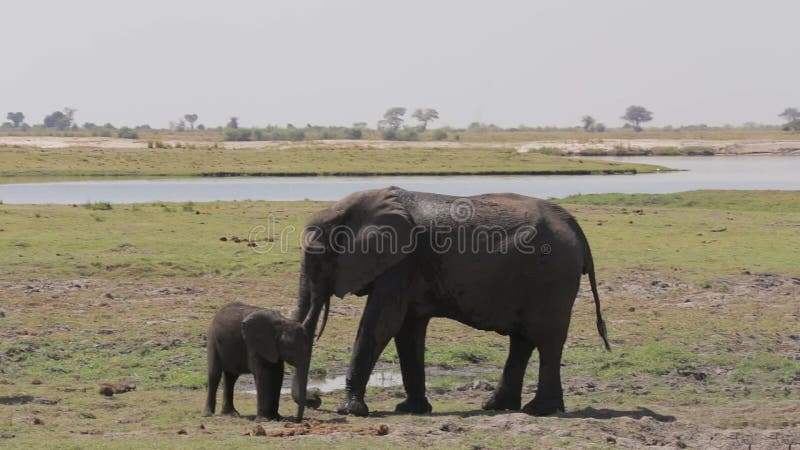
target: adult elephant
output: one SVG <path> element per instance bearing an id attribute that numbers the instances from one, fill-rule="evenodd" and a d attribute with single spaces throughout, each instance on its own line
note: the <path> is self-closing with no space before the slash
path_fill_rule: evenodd
<path id="1" fill-rule="evenodd" d="M 356 336 L 343 400 L 337 411 L 366 417 L 369 411 L 364 399 L 366 384 L 377 360 L 391 338 L 395 339 L 407 399 L 396 406 L 396 412 L 425 413 L 432 411 L 425 394 L 424 356 L 426 329 L 431 317 L 447 317 L 481 330 L 490 330 L 510 337 L 510 349 L 500 381 L 482 408 L 490 410 L 518 410 L 521 405 L 521 390 L 525 370 L 533 349 L 538 349 L 540 360 L 538 387 L 535 398 L 522 409 L 532 415 L 545 415 L 564 410 L 559 364 L 582 274 L 588 274 L 595 301 L 598 331 L 609 348 L 602 318 L 589 244 L 575 219 L 561 207 L 543 200 L 512 194 L 489 194 L 470 197 L 457 197 L 389 188 L 357 192 L 312 216 L 306 227 L 296 320 L 303 320 L 308 334 L 314 334 L 322 309 L 325 313 L 319 335 L 324 330 L 331 295 L 369 295 Z"/>

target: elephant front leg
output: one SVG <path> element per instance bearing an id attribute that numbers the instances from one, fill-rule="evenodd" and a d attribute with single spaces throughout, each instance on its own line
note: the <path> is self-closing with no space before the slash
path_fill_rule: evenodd
<path id="1" fill-rule="evenodd" d="M 284 363 L 281 361 L 277 363 L 264 363 L 262 367 L 258 370 L 258 374 L 255 378 L 257 391 L 257 409 L 256 422 L 271 420 L 282 420 L 278 411 L 279 407 L 280 393 L 282 385 L 284 373 Z"/>
<path id="2" fill-rule="evenodd" d="M 513 335 L 510 338 L 510 345 L 509 354 L 500 380 L 491 396 L 485 400 L 482 406 L 484 410 L 519 410 L 521 406 L 521 393 L 524 375 L 531 354 L 534 348 L 533 342 L 521 336 Z"/>
<path id="3" fill-rule="evenodd" d="M 350 414 L 358 416 L 367 416 L 369 411 L 364 398 L 367 383 L 378 358 L 392 337 L 396 335 L 401 325 L 405 307 L 397 296 L 377 283 L 369 297 L 359 325 L 348 374 L 346 381 L 346 390 L 344 398 L 337 408 L 338 414 Z"/>
<path id="4" fill-rule="evenodd" d="M 423 414 L 432 412 L 432 407 L 425 395 L 425 376 L 424 357 L 426 332 L 429 318 L 411 317 L 409 314 L 395 338 L 395 342 L 400 362 L 403 382 L 407 397 L 406 400 L 397 405 L 395 411 L 404 413 Z"/>

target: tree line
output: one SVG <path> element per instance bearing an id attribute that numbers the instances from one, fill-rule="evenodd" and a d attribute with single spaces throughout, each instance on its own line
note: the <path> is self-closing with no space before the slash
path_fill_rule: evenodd
<path id="1" fill-rule="evenodd" d="M 239 126 L 239 117 L 231 116 L 224 127 L 208 128 L 202 124 L 196 124 L 200 116 L 195 113 L 188 113 L 174 121 L 170 121 L 168 129 L 176 132 L 203 130 L 221 131 L 225 140 L 239 141 L 254 140 L 302 140 L 312 137 L 316 139 L 361 139 L 369 128 L 366 122 L 358 122 L 349 127 L 335 126 L 316 126 L 308 124 L 303 128 L 288 124 L 284 127 L 274 126 L 243 128 Z M 25 114 L 21 112 L 8 112 L 6 116 L 7 121 L 0 125 L 0 129 L 28 131 L 33 128 L 66 131 L 86 130 L 96 136 L 129 138 L 136 139 L 139 131 L 155 129 L 147 125 L 140 125 L 132 128 L 126 127 L 116 128 L 112 123 L 98 124 L 86 122 L 79 126 L 75 120 L 76 108 L 66 107 L 44 116 L 41 124 L 31 126 L 25 122 Z M 433 108 L 416 108 L 409 116 L 417 122 L 411 125 L 406 124 L 407 108 L 398 106 L 388 108 L 377 122 L 375 130 L 386 140 L 418 140 L 420 134 L 428 131 L 429 124 L 439 119 L 439 112 Z M 630 105 L 621 117 L 624 122 L 623 129 L 630 129 L 636 132 L 644 131 L 643 125 L 653 119 L 653 112 L 640 105 Z M 800 110 L 795 107 L 787 107 L 778 116 L 786 122 L 780 127 L 785 131 L 800 131 Z M 516 128 L 503 128 L 495 125 L 473 122 L 464 130 L 473 132 L 490 131 L 545 130 L 552 128 L 533 128 L 521 126 Z M 603 132 L 607 130 L 607 126 L 590 115 L 584 115 L 580 121 L 580 128 L 587 132 Z M 447 139 L 450 128 L 440 128 L 432 131 L 431 137 L 435 140 Z"/>

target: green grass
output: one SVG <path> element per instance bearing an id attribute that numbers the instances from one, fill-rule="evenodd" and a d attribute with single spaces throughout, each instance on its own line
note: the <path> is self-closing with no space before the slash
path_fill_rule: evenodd
<path id="1" fill-rule="evenodd" d="M 735 211 L 794 212 L 800 212 L 800 195 L 795 191 L 748 191 L 726 190 L 700 190 L 670 194 L 621 194 L 617 193 L 599 194 L 575 195 L 564 198 L 560 202 L 570 204 L 636 207 L 650 207 L 695 208 Z"/>
<path id="2" fill-rule="evenodd" d="M 573 159 L 536 153 L 517 153 L 514 149 L 450 148 L 328 148 L 296 146 L 288 148 L 280 147 L 229 149 L 208 147 L 157 149 L 90 149 L 84 148 L 50 149 L 0 147 L 0 182 L 26 181 L 48 177 L 60 178 L 79 177 L 125 176 L 129 177 L 267 175 L 382 175 L 405 174 L 540 174 L 563 173 L 567 174 L 608 173 L 644 173 L 666 168 L 649 165 Z"/>
<path id="3" fill-rule="evenodd" d="M 18 436 L 0 445 L 40 447 L 53 442 L 88 448 L 153 446 L 169 448 L 265 445 L 266 441 L 242 435 L 253 425 L 244 419 L 200 418 L 205 378 L 204 336 L 211 316 L 221 305 L 236 300 L 277 308 L 286 314 L 293 308 L 299 265 L 299 236 L 283 251 L 256 252 L 245 244 L 251 230 L 273 216 L 279 229 L 300 228 L 309 215 L 326 204 L 318 202 L 249 202 L 163 203 L 75 207 L 0 205 L 0 309 L 6 314 L 0 321 L 0 397 L 26 395 L 59 401 L 55 406 L 32 403 L 0 406 L 0 433 Z M 644 405 L 695 423 L 730 426 L 779 427 L 793 423 L 791 404 L 799 393 L 783 390 L 800 376 L 800 362 L 792 359 L 794 350 L 796 298 L 777 297 L 767 303 L 751 301 L 727 290 L 727 282 L 745 270 L 799 276 L 796 251 L 800 246 L 800 213 L 796 192 L 700 192 L 651 196 L 616 195 L 571 197 L 562 202 L 577 216 L 591 243 L 600 282 L 643 276 L 684 283 L 652 298 L 625 296 L 600 284 L 603 308 L 614 350 L 605 353 L 594 327 L 594 310 L 588 298 L 576 302 L 562 374 L 568 387 L 596 383 L 596 390 L 566 394 L 568 411 L 603 407 L 633 410 Z M 475 379 L 496 381 L 506 357 L 508 338 L 443 319 L 433 319 L 428 331 L 426 365 L 442 369 L 475 370 L 475 377 L 449 376 L 428 379 L 435 411 L 457 418 L 466 411 L 478 411 L 484 393 L 452 390 Z M 326 333 L 315 347 L 312 368 L 318 373 L 341 373 L 347 366 L 364 298 L 335 299 Z M 573 438 L 523 435 L 501 429 L 469 430 L 457 436 L 458 446 L 531 446 L 578 445 Z M 269 441 L 284 448 L 360 445 L 379 448 L 398 444 L 387 437 L 328 441 L 317 439 Z M 348 424 L 437 427 L 438 416 L 414 417 L 383 415 L 378 418 L 348 418 Z M 391 411 L 403 391 L 398 388 L 368 390 L 372 411 Z M 100 382 L 136 382 L 136 391 L 106 399 L 96 393 Z M 323 409 L 310 416 L 334 421 L 338 393 L 324 395 Z M 723 298 L 721 306 L 678 307 L 705 292 Z M 254 396 L 237 393 L 238 408 L 247 415 L 255 411 Z M 393 343 L 381 355 L 381 364 L 398 364 Z M 535 383 L 538 368 L 536 355 L 527 370 L 526 385 Z M 656 290 L 645 277 L 641 293 L 653 295 Z M 292 402 L 282 401 L 282 414 L 293 415 Z M 201 436 L 196 429 L 202 422 L 213 434 Z M 707 374 L 700 382 L 681 372 Z M 41 418 L 45 425 L 32 425 L 33 416 Z M 723 224 L 725 232 L 710 232 Z M 189 436 L 176 435 L 184 427 Z"/>

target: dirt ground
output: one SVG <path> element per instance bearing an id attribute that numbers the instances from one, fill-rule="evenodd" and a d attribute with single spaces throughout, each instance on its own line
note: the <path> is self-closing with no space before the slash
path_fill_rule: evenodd
<path id="1" fill-rule="evenodd" d="M 180 447 L 185 440 L 207 444 L 230 438 L 247 445 L 270 444 L 287 448 L 314 446 L 474 448 L 611 448 L 786 449 L 800 446 L 800 374 L 787 382 L 738 382 L 736 370 L 724 362 L 663 373 L 610 378 L 594 376 L 566 357 L 563 370 L 567 413 L 541 419 L 516 412 L 485 412 L 479 406 L 495 384 L 490 374 L 500 369 L 477 364 L 470 375 L 443 384 L 429 378 L 429 398 L 434 407 L 433 414 L 421 416 L 394 415 L 393 407 L 403 396 L 402 387 L 370 388 L 367 399 L 373 414 L 368 418 L 339 417 L 334 411 L 340 392 L 324 393 L 322 409 L 308 412 L 305 425 L 282 423 L 255 424 L 248 418 L 200 417 L 203 389 L 173 391 L 132 389 L 104 400 L 90 380 L 83 378 L 69 387 L 45 380 L 15 377 L 15 363 L 0 371 L 0 420 L 6 422 L 0 434 L 0 446 L 22 444 L 34 436 L 78 433 L 82 442 L 92 438 L 122 439 L 157 436 Z M 695 327 L 700 319 L 744 308 L 750 314 L 782 317 L 786 321 L 778 333 L 759 333 L 746 326 L 726 339 L 694 340 L 676 324 L 675 330 L 664 329 L 665 322 L 654 322 L 655 340 L 685 333 L 687 350 L 708 355 L 724 346 L 727 352 L 737 353 L 768 345 L 771 353 L 800 361 L 800 279 L 788 276 L 749 273 L 712 280 L 712 287 L 697 285 L 652 272 L 636 270 L 605 277 L 600 286 L 614 349 L 608 358 L 638 338 L 633 322 L 650 316 L 691 317 L 685 321 Z M 41 315 L 46 303 L 56 301 L 71 309 L 68 319 L 85 313 L 88 308 L 117 308 L 121 311 L 150 311 L 171 302 L 177 312 L 167 318 L 141 313 L 141 326 L 147 328 L 205 322 L 212 309 L 197 306 L 243 295 L 262 298 L 269 289 L 254 282 L 227 284 L 201 281 L 200 285 L 131 283 L 117 285 L 101 279 L 60 280 L 38 279 L 0 282 L 2 338 L 5 364 L 19 360 L 19 352 L 37 352 L 37 346 L 24 346 L 34 337 L 67 333 L 71 342 L 89 333 L 99 338 L 98 345 L 113 345 L 122 328 L 133 326 L 129 316 L 108 327 L 96 322 L 85 328 L 43 322 L 22 327 L 8 327 L 21 316 Z M 358 318 L 361 312 L 358 303 L 332 302 L 332 323 Z M 148 424 L 146 417 L 165 407 L 162 400 L 151 404 L 149 396 L 159 397 L 179 395 L 167 421 Z M 167 347 L 199 339 L 195 329 L 169 339 L 163 331 L 146 344 Z M 599 338 L 590 331 L 574 327 L 567 347 L 600 346 Z M 535 394 L 536 362 L 532 360 L 524 385 L 523 403 Z M 252 411 L 253 396 L 239 391 L 239 409 L 245 414 Z M 282 414 L 293 414 L 295 407 L 286 395 L 282 401 Z M 584 285 L 577 305 L 592 303 Z M 289 300 L 276 299 L 285 314 L 290 308 Z M 64 420 L 65 415 L 84 419 Z M 429 335 L 442 334 L 433 328 Z M 202 347 L 200 340 L 190 346 Z"/>
<path id="2" fill-rule="evenodd" d="M 281 148 L 302 146 L 392 148 L 515 148 L 521 153 L 543 149 L 556 149 L 577 154 L 587 150 L 599 150 L 612 151 L 619 148 L 634 149 L 675 148 L 700 148 L 709 149 L 718 154 L 763 154 L 796 155 L 800 154 L 800 140 L 769 141 L 765 140 L 721 140 L 699 139 L 605 139 L 599 138 L 588 140 L 543 140 L 527 142 L 473 142 L 431 141 L 404 142 L 394 141 L 338 140 L 307 141 L 296 143 L 277 141 L 220 142 L 202 141 L 191 141 L 191 145 L 202 146 L 217 145 L 228 149 L 245 148 Z M 147 141 L 115 138 L 88 137 L 18 136 L 0 136 L 0 146 L 26 146 L 50 149 L 57 148 L 80 147 L 111 149 L 124 149 L 147 148 Z M 164 140 L 165 144 L 172 145 L 186 143 L 178 140 Z"/>

